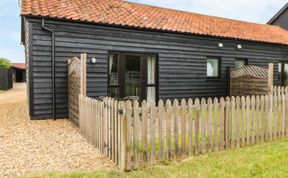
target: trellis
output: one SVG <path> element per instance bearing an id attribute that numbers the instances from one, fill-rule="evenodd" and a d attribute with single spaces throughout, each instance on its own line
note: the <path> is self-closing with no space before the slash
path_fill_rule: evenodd
<path id="1" fill-rule="evenodd" d="M 81 91 L 86 90 L 86 76 L 84 76 L 80 73 L 86 72 L 86 54 L 82 54 L 80 59 L 76 57 L 73 58 L 68 60 L 68 102 L 69 108 L 68 106 L 69 112 L 69 119 L 75 123 L 77 125 L 79 125 L 79 95 Z M 81 71 L 84 70 L 85 68 L 85 71 Z"/>
<path id="2" fill-rule="evenodd" d="M 270 95 L 272 91 L 273 83 L 273 64 L 269 64 L 269 68 L 268 69 L 262 68 L 255 66 L 250 65 L 237 69 L 231 70 L 230 75 L 230 96 L 237 96 L 266 95 Z"/>

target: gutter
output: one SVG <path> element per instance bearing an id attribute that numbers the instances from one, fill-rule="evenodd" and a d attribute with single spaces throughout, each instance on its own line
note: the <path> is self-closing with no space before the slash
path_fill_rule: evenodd
<path id="1" fill-rule="evenodd" d="M 55 32 L 51 29 L 47 27 L 45 27 L 45 20 L 46 19 L 42 18 L 42 29 L 51 33 L 52 37 L 52 45 L 51 43 L 52 51 L 52 116 L 53 120 L 56 120 L 55 108 L 56 104 L 55 99 Z"/>

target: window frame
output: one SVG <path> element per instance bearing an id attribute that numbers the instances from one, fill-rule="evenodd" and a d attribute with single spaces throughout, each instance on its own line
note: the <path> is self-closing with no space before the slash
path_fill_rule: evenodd
<path id="1" fill-rule="evenodd" d="M 277 80 L 279 85 L 284 86 L 285 82 L 285 77 L 284 79 L 285 71 L 285 64 L 288 65 L 288 62 L 286 61 L 278 61 L 278 63 L 277 67 L 278 71 L 277 70 L 278 78 Z M 281 73 L 280 71 L 281 76 L 281 80 L 279 80 L 279 66 L 278 65 L 281 64 Z"/>
<path id="2" fill-rule="evenodd" d="M 206 79 L 210 80 L 217 79 L 221 79 L 222 71 L 222 58 L 217 56 L 207 56 L 206 59 L 206 73 L 205 71 L 206 75 Z M 218 61 L 218 76 L 208 76 L 207 73 L 208 68 L 207 67 L 208 59 L 214 59 Z"/>
<path id="3" fill-rule="evenodd" d="M 151 52 L 140 53 L 136 52 L 116 51 L 108 51 L 107 58 L 107 85 L 107 96 L 109 96 L 109 89 L 112 88 L 119 88 L 119 93 L 120 97 L 119 100 L 121 97 L 121 81 L 123 84 L 123 77 L 121 77 L 125 71 L 124 67 L 120 66 L 125 64 L 125 63 L 123 59 L 125 55 L 134 55 L 144 57 L 143 61 L 141 60 L 141 88 L 145 88 L 144 92 L 142 89 L 141 94 L 142 98 L 143 97 L 145 96 L 144 100 L 147 101 L 147 91 L 149 87 L 155 87 L 155 102 L 157 102 L 159 98 L 159 83 L 158 79 L 159 75 L 159 57 L 157 53 Z M 109 69 L 110 61 L 109 59 L 110 55 L 115 55 L 117 56 L 117 60 L 121 60 L 117 62 L 118 72 L 118 85 L 110 85 L 110 78 Z M 155 71 L 154 75 L 155 79 L 155 83 L 153 84 L 148 84 L 148 78 L 147 73 L 148 71 L 147 60 L 149 56 L 151 56 L 155 57 Z M 145 81 L 142 80 L 142 75 L 146 75 Z M 146 64 L 142 66 L 142 63 Z"/>
<path id="4" fill-rule="evenodd" d="M 118 88 L 119 92 L 119 96 L 120 94 L 120 73 L 122 72 L 120 68 L 121 63 L 120 63 L 121 61 L 119 59 L 119 55 L 117 54 L 112 53 L 108 53 L 107 60 L 107 96 L 109 96 L 109 92 L 110 88 Z M 110 84 L 110 73 L 109 69 L 110 65 L 110 56 L 113 55 L 117 60 L 117 71 L 118 75 L 117 76 L 118 84 Z"/>
<path id="5" fill-rule="evenodd" d="M 245 66 L 249 65 L 248 64 L 248 59 L 246 58 L 235 58 L 234 63 L 234 67 L 236 70 L 236 61 L 244 61 L 245 62 Z"/>

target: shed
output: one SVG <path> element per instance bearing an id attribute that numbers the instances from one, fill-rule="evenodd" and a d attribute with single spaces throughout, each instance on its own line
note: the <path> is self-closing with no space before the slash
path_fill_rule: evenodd
<path id="1" fill-rule="evenodd" d="M 237 69 L 231 70 L 230 75 L 230 95 L 233 96 L 238 96 L 259 95 L 268 95 L 271 93 L 273 85 L 273 64 L 270 64 L 268 69 L 250 65 Z"/>

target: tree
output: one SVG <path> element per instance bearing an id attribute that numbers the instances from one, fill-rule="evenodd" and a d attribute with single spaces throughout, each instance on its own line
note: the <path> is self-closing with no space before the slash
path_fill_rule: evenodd
<path id="1" fill-rule="evenodd" d="M 9 59 L 8 59 L 1 57 L 0 58 L 0 68 L 4 68 L 8 69 L 12 66 Z"/>

